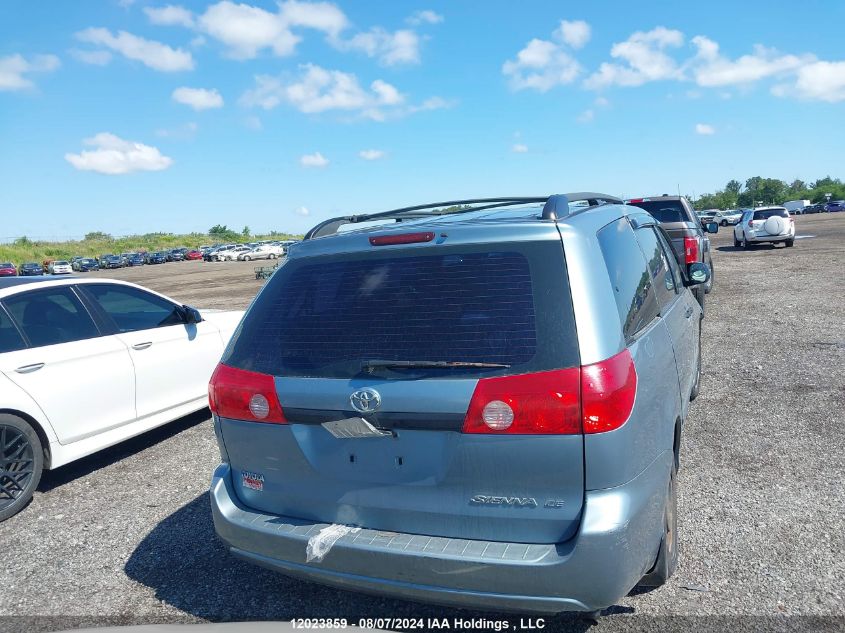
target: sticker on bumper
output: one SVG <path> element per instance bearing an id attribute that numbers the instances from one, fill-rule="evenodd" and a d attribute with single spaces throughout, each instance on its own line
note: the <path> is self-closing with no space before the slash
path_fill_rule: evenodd
<path id="1" fill-rule="evenodd" d="M 245 471 L 242 474 L 242 483 L 243 487 L 258 491 L 262 491 L 264 486 L 264 478 L 263 474 L 253 473 Z"/>

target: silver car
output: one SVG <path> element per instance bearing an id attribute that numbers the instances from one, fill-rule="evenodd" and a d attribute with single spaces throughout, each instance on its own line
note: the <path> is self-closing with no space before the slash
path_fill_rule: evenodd
<path id="1" fill-rule="evenodd" d="M 770 207 L 760 207 L 753 210 L 745 210 L 741 220 L 734 228 L 734 247 L 741 246 L 746 249 L 755 244 L 766 243 L 782 243 L 787 247 L 793 247 L 795 238 L 795 227 L 794 220 L 784 207 L 774 206 Z"/>
<path id="2" fill-rule="evenodd" d="M 684 421 L 699 389 L 701 308 L 689 287 L 708 282 L 709 267 L 700 262 L 681 268 L 666 235 L 652 215 L 608 195 L 587 193 L 535 198 L 461 200 L 327 220 L 298 243 L 249 308 L 211 380 L 209 394 L 222 461 L 214 472 L 210 494 L 215 530 L 234 556 L 297 577 L 350 589 L 434 603 L 529 612 L 596 611 L 612 605 L 637 585 L 661 585 L 678 565 L 677 508 L 679 452 Z M 390 223 L 339 232 L 340 226 L 379 220 Z"/>

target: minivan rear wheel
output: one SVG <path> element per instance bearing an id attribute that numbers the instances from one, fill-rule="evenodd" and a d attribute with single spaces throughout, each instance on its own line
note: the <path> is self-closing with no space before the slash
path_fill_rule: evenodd
<path id="1" fill-rule="evenodd" d="M 8 414 L 0 414 L 0 522 L 4 521 L 23 509 L 30 501 L 39 483 L 43 468 L 43 448 L 38 435 L 31 425 L 19 417 Z"/>
<path id="2" fill-rule="evenodd" d="M 670 476 L 668 494 L 664 514 L 664 528 L 656 561 L 654 566 L 641 580 L 639 584 L 644 587 L 659 587 L 666 583 L 676 569 L 678 564 L 679 554 L 677 524 L 677 472 L 673 462 Z"/>

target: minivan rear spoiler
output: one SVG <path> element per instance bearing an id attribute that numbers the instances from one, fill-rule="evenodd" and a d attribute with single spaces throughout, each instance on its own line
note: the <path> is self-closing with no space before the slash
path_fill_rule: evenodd
<path id="1" fill-rule="evenodd" d="M 456 214 L 485 210 L 509 207 L 526 204 L 545 203 L 539 219 L 548 220 L 555 220 L 570 214 L 569 202 L 584 201 L 588 203 L 588 207 L 598 206 L 604 204 L 624 204 L 620 198 L 606 194 L 591 192 L 575 192 L 577 193 L 557 194 L 545 197 L 509 197 L 468 199 L 431 203 L 401 208 L 382 212 L 335 217 L 324 221 L 315 226 L 307 232 L 303 239 L 307 240 L 336 234 L 343 225 L 390 219 L 400 222 L 407 220 Z"/>

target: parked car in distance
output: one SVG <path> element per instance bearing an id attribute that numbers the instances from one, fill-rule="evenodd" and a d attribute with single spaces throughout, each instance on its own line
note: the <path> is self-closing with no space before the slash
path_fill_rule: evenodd
<path id="1" fill-rule="evenodd" d="M 42 268 L 45 274 L 49 274 L 50 270 L 50 266 L 54 260 L 49 258 L 42 261 Z"/>
<path id="2" fill-rule="evenodd" d="M 185 251 L 181 249 L 177 248 L 167 251 L 167 260 L 171 262 L 180 261 L 184 261 L 185 257 L 184 256 Z"/>
<path id="3" fill-rule="evenodd" d="M 723 211 L 719 211 L 711 220 L 718 223 L 721 227 L 725 227 L 729 225 L 734 225 L 738 223 L 742 216 L 742 212 L 737 210 L 727 210 Z"/>
<path id="4" fill-rule="evenodd" d="M 71 262 L 72 271 L 85 272 L 99 270 L 99 264 L 97 260 L 92 258 L 77 258 Z"/>
<path id="5" fill-rule="evenodd" d="M 227 249 L 217 251 L 214 255 L 215 261 L 233 261 L 237 259 L 239 254 L 249 251 L 251 247 L 238 245 Z"/>
<path id="6" fill-rule="evenodd" d="M 126 257 L 126 261 L 125 265 L 130 267 L 139 266 L 143 266 L 145 262 L 144 256 L 138 253 L 131 253 Z"/>
<path id="7" fill-rule="evenodd" d="M 845 211 L 845 200 L 834 200 L 836 201 L 831 201 L 825 204 L 824 209 L 827 212 L 840 212 Z"/>
<path id="8" fill-rule="evenodd" d="M 811 206 L 811 200 L 792 200 L 790 201 L 784 202 L 781 206 L 785 208 L 790 214 L 795 215 L 802 215 L 807 207 Z"/>
<path id="9" fill-rule="evenodd" d="M 759 243 L 784 243 L 786 247 L 793 247 L 795 237 L 795 222 L 784 207 L 780 206 L 762 207 L 751 210 L 746 210 L 743 214 L 742 220 L 734 228 L 734 246 L 748 249 L 751 245 Z"/>
<path id="10" fill-rule="evenodd" d="M 265 259 L 275 259 L 283 256 L 283 251 L 282 247 L 270 244 L 256 246 L 249 250 L 242 252 L 236 256 L 239 261 L 245 261 Z"/>
<path id="11" fill-rule="evenodd" d="M 701 223 L 704 224 L 708 222 L 713 221 L 716 216 L 722 212 L 718 209 L 707 209 L 709 210 L 696 211 L 696 214 L 699 218 Z"/>
<path id="12" fill-rule="evenodd" d="M 124 261 L 122 256 L 118 255 L 105 255 L 100 261 L 100 269 L 113 269 L 120 268 L 124 266 Z"/>
<path id="13" fill-rule="evenodd" d="M 56 260 L 51 262 L 48 266 L 48 273 L 52 275 L 67 274 L 71 274 L 73 271 L 71 266 L 69 262 L 65 260 Z"/>
<path id="14" fill-rule="evenodd" d="M 20 265 L 18 272 L 19 276 L 42 276 L 44 272 L 42 265 L 35 262 L 27 262 Z"/>
<path id="15" fill-rule="evenodd" d="M 204 255 L 198 250 L 194 249 L 192 250 L 188 250 L 184 255 L 185 260 L 188 261 L 202 260 Z"/>
<path id="16" fill-rule="evenodd" d="M 678 261 L 682 265 L 689 271 L 692 264 L 699 262 L 707 264 L 710 272 L 707 283 L 698 285 L 694 288 L 694 292 L 701 306 L 704 307 L 705 294 L 710 292 L 716 275 L 712 265 L 711 244 L 706 233 L 716 233 L 719 225 L 711 221 L 702 225 L 688 200 L 682 196 L 660 196 L 658 197 L 640 198 L 628 200 L 627 204 L 636 206 L 645 210 L 654 216 L 669 236 Z"/>
<path id="17" fill-rule="evenodd" d="M 813 204 L 807 207 L 803 210 L 803 214 L 813 214 L 820 213 L 824 212 L 824 203 L 816 203 L 818 204 Z"/>
<path id="18" fill-rule="evenodd" d="M 44 469 L 54 469 L 207 406 L 207 382 L 243 311 L 198 310 L 131 283 L 95 278 L 0 280 L 0 429 L 8 448 L 14 442 L 14 452 L 2 455 L 4 472 L 22 472 L 10 495 L 0 495 L 0 521 L 16 513 L 28 503 Z"/>
<path id="19" fill-rule="evenodd" d="M 676 260 L 667 235 L 652 215 L 605 194 L 573 194 L 514 201 L 510 208 L 418 217 L 409 221 L 336 233 L 339 223 L 374 221 L 367 215 L 329 220 L 311 230 L 254 300 L 208 385 L 216 435 L 223 457 L 211 480 L 211 509 L 216 532 L 233 555 L 291 575 L 345 588 L 415 600 L 500 611 L 597 611 L 615 603 L 637 585 L 664 584 L 677 565 L 677 473 L 683 421 L 699 388 L 701 308 L 689 288 L 707 282 L 708 265 L 695 261 L 686 272 Z M 485 208 L 490 199 L 459 202 Z M 574 209 L 569 203 L 586 196 L 587 204 Z"/>
<path id="20" fill-rule="evenodd" d="M 0 276 L 4 277 L 17 276 L 18 274 L 18 270 L 12 262 L 0 262 Z"/>
<path id="21" fill-rule="evenodd" d="M 145 257 L 145 264 L 162 264 L 166 263 L 167 259 L 165 252 L 157 251 L 159 252 L 148 252 Z"/>

